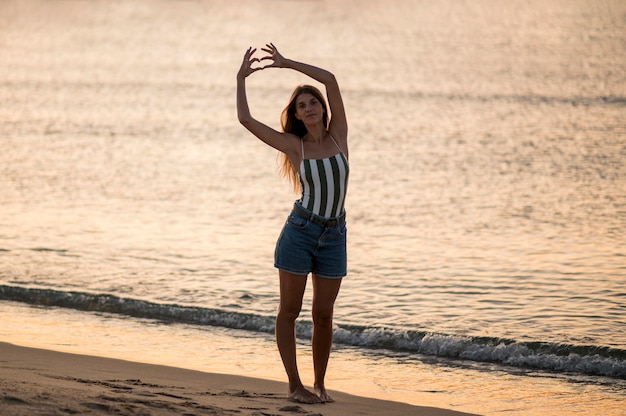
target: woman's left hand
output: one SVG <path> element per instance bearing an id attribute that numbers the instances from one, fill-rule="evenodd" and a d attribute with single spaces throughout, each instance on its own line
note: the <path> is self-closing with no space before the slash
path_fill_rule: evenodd
<path id="1" fill-rule="evenodd" d="M 269 68 L 271 67 L 282 68 L 286 67 L 287 59 L 282 56 L 279 52 L 277 48 L 272 43 L 268 43 L 265 48 L 262 48 L 262 51 L 266 52 L 270 55 L 260 58 L 260 61 L 268 60 L 272 60 L 272 63 L 264 66 L 263 68 Z"/>

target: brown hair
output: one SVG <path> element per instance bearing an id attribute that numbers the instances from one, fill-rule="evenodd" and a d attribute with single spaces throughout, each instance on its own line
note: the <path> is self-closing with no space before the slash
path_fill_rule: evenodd
<path id="1" fill-rule="evenodd" d="M 314 86 L 308 85 L 299 85 L 292 93 L 289 103 L 282 112 L 281 117 L 281 124 L 283 132 L 290 133 L 302 138 L 307 134 L 307 129 L 303 122 L 296 118 L 296 101 L 299 95 L 306 93 L 313 95 L 321 104 L 323 108 L 323 120 L 324 128 L 328 129 L 328 111 L 326 101 L 320 90 Z M 286 154 L 282 153 L 281 158 L 282 158 L 280 170 L 281 174 L 289 179 L 293 186 L 294 191 L 297 192 L 300 190 L 300 184 L 297 177 L 297 172 Z"/>

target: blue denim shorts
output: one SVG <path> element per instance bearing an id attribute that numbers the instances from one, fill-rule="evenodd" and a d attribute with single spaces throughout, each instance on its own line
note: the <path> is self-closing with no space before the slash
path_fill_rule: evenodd
<path id="1" fill-rule="evenodd" d="M 299 205 L 296 209 L 292 210 L 282 230 L 277 242 L 275 252 L 275 267 L 294 274 L 307 275 L 311 272 L 320 277 L 337 279 L 347 275 L 347 254 L 346 243 L 347 231 L 345 219 L 345 213 L 340 217 L 335 218 L 337 224 L 325 225 L 319 223 L 328 219 L 317 216 Z M 306 217 L 303 212 L 307 214 L 310 218 Z"/>

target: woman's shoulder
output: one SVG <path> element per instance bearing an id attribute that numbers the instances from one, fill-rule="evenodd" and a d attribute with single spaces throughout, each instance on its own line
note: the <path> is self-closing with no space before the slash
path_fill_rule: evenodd
<path id="1" fill-rule="evenodd" d="M 339 144 L 346 144 L 347 146 L 348 139 L 348 135 L 347 128 L 333 128 L 332 123 L 328 130 L 329 135 L 333 140 Z"/>
<path id="2" fill-rule="evenodd" d="M 347 160 L 348 158 L 348 148 L 347 137 L 344 135 L 337 135 L 333 134 L 330 130 L 328 132 L 330 137 L 334 143 L 339 149 L 342 154 L 344 155 Z"/>

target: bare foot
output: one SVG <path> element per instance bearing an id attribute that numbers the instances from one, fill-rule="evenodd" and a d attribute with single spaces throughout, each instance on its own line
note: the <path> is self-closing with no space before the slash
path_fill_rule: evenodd
<path id="1" fill-rule="evenodd" d="M 316 393 L 322 403 L 333 403 L 334 399 L 328 394 L 324 386 L 320 386 L 316 385 L 315 388 Z"/>
<path id="2" fill-rule="evenodd" d="M 309 391 L 302 386 L 297 388 L 289 394 L 289 399 L 293 400 L 300 403 L 309 404 L 313 404 L 322 403 L 322 399 L 315 394 Z"/>

